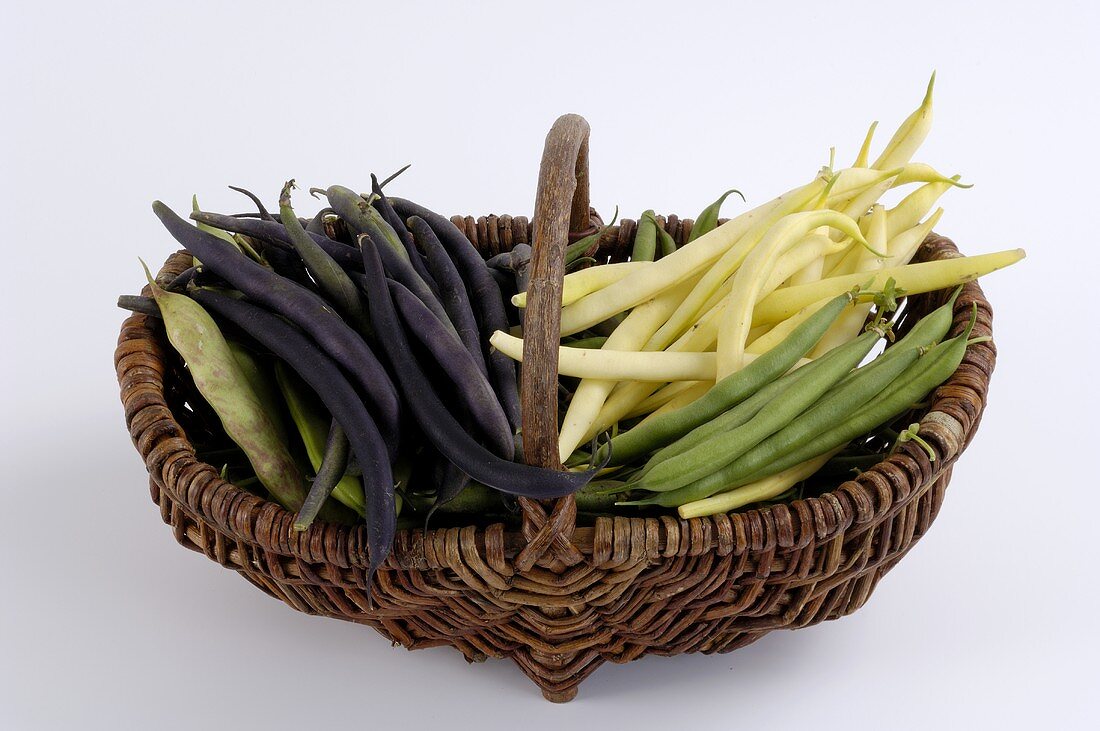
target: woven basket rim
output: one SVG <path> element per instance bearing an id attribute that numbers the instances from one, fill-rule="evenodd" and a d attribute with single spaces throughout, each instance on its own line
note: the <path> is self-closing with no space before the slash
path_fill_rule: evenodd
<path id="1" fill-rule="evenodd" d="M 972 349 L 988 349 L 981 362 L 993 364 L 996 348 L 992 341 L 971 346 L 961 368 L 936 390 L 930 405 L 918 413 L 921 421 L 937 413 L 929 431 L 921 431 L 940 457 L 933 466 L 924 452 L 909 442 L 879 464 L 821 495 L 733 513 L 682 520 L 673 514 L 654 517 L 617 516 L 597 518 L 593 527 L 577 526 L 572 540 L 595 566 L 611 565 L 627 558 L 618 555 L 624 534 L 635 536 L 626 544 L 655 556 L 698 555 L 714 550 L 720 555 L 798 547 L 826 540 L 851 526 L 879 522 L 909 502 L 893 499 L 896 492 L 911 496 L 949 470 L 977 429 L 981 414 L 952 414 L 950 390 L 959 387 L 985 392 L 993 365 L 979 366 L 978 384 L 973 373 L 959 374 L 966 364 L 977 365 Z M 299 534 L 292 531 L 293 514 L 222 479 L 215 467 L 197 459 L 195 451 L 165 400 L 165 370 L 162 357 L 159 369 L 127 363 L 133 341 L 154 339 L 163 350 L 166 340 L 147 316 L 135 314 L 124 320 L 115 359 L 129 430 L 153 480 L 171 491 L 199 517 L 233 537 L 292 558 L 356 569 L 368 566 L 364 527 L 318 524 Z M 386 569 L 436 569 L 450 564 L 438 552 L 456 550 L 457 536 L 474 534 L 480 557 L 496 568 L 526 545 L 524 535 L 498 524 L 398 531 Z M 973 302 L 980 308 L 975 335 L 992 335 L 991 308 L 977 282 L 967 283 L 955 306 L 955 331 L 969 318 Z M 916 261 L 961 256 L 952 241 L 934 233 L 924 241 Z M 168 258 L 157 277 L 172 274 L 189 255 L 182 249 Z M 141 393 L 127 392 L 128 373 L 138 366 L 146 369 L 137 380 Z M 607 240 L 634 232 L 631 220 L 608 231 Z M 891 465 L 910 477 L 910 485 L 900 485 L 886 467 Z M 177 483 L 186 485 L 186 495 L 176 491 Z"/>

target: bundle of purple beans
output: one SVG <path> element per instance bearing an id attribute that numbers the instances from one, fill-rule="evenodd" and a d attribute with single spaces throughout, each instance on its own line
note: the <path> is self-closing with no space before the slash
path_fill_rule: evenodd
<path id="1" fill-rule="evenodd" d="M 298 514 L 294 526 L 303 531 L 318 515 L 329 520 L 366 519 L 371 572 L 389 555 L 402 499 L 394 484 L 407 481 L 410 470 L 427 471 L 434 488 L 427 513 L 456 499 L 472 481 L 507 495 L 546 500 L 572 494 L 589 482 L 595 473 L 547 470 L 523 464 L 518 452 L 520 420 L 516 362 L 490 348 L 489 337 L 518 318 L 499 282 L 523 278 L 523 265 L 510 274 L 489 266 L 465 236 L 448 219 L 408 200 L 387 197 L 374 175 L 371 195 L 340 186 L 310 192 L 323 194 L 329 204 L 311 220 L 298 219 L 291 205 L 292 180 L 281 191 L 278 215 L 271 215 L 254 195 L 259 214 L 218 215 L 194 209 L 189 223 L 158 200 L 152 208 L 171 235 L 195 258 L 195 265 L 163 287 L 151 282 L 154 298 L 122 296 L 120 306 L 164 318 L 169 340 L 185 360 L 199 390 L 243 452 L 270 496 Z M 276 439 L 260 434 L 278 420 L 247 375 L 257 376 L 256 357 L 276 360 L 278 380 L 308 451 L 310 426 L 320 412 L 331 419 L 319 441 L 313 428 L 313 484 L 297 473 Z M 320 403 L 311 415 L 304 406 L 311 398 Z M 218 347 L 233 355 L 218 362 Z"/>

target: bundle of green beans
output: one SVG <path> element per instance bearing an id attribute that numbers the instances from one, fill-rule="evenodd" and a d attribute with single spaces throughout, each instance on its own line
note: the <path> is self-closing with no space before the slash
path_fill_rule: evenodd
<path id="1" fill-rule="evenodd" d="M 808 462 L 819 467 L 849 442 L 903 414 L 955 371 L 964 356 L 974 318 L 962 334 L 944 342 L 952 321 L 956 291 L 949 301 L 917 322 L 906 336 L 873 360 L 853 370 L 882 333 L 873 329 L 825 356 L 763 385 L 751 397 L 727 399 L 719 416 L 706 422 L 700 416 L 706 405 L 701 401 L 618 438 L 624 443 L 649 438 L 646 463 L 624 486 L 616 486 L 615 492 L 634 491 L 646 496 L 619 504 L 677 507 L 683 518 L 728 511 L 753 502 L 775 497 L 791 487 L 791 480 L 770 480 L 767 488 L 744 489 Z M 808 350 L 816 343 L 812 329 L 799 328 L 787 339 Z M 817 470 L 796 471 L 797 482 Z M 748 368 L 729 378 L 743 381 Z M 925 445 L 933 462 L 936 453 Z"/>

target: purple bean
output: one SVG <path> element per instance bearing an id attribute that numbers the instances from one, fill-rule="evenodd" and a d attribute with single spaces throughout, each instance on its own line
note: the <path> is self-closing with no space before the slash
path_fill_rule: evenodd
<path id="1" fill-rule="evenodd" d="M 513 429 L 517 434 L 521 427 L 521 420 L 516 363 L 502 353 L 489 347 L 489 339 L 494 331 L 508 329 L 508 320 L 499 286 L 479 253 L 461 231 L 450 221 L 437 213 L 404 199 L 389 198 L 395 210 L 406 219 L 414 215 L 423 218 L 436 234 L 462 276 L 479 326 L 481 344 L 486 356 L 492 383 Z"/>
<path id="2" fill-rule="evenodd" d="M 436 235 L 424 220 L 417 215 L 409 218 L 409 227 L 416 240 L 427 255 L 427 264 L 440 289 L 441 303 L 462 342 L 473 357 L 476 365 L 483 374 L 488 374 L 476 321 L 466 289 L 460 274 Z"/>
<path id="3" fill-rule="evenodd" d="M 192 220 L 223 230 L 246 235 L 284 249 L 292 250 L 290 234 L 280 222 L 238 218 L 205 212 L 191 213 Z M 362 271 L 362 259 L 357 249 L 323 235 L 310 232 L 310 237 L 345 270 Z"/>
<path id="4" fill-rule="evenodd" d="M 417 296 L 399 283 L 389 279 L 390 294 L 407 332 L 412 334 L 432 356 L 442 372 L 455 386 L 454 394 L 467 411 L 479 432 L 487 439 L 489 448 L 498 456 L 511 460 L 514 455 L 514 440 L 507 419 L 491 386 L 457 336 L 443 325 Z"/>
<path id="5" fill-rule="evenodd" d="M 590 481 L 597 471 L 580 473 L 551 470 L 503 460 L 477 443 L 447 409 L 436 393 L 413 354 L 398 317 L 386 282 L 377 246 L 368 235 L 360 238 L 368 284 L 367 292 L 371 317 L 376 331 L 390 336 L 381 339 L 381 344 L 416 423 L 436 448 L 450 461 L 472 478 L 499 491 L 537 499 L 551 499 L 571 494 Z"/>
<path id="6" fill-rule="evenodd" d="M 340 368 L 305 335 L 280 317 L 252 304 L 213 290 L 192 288 L 191 296 L 209 310 L 234 323 L 284 361 L 313 389 L 345 433 L 362 471 L 366 512 L 369 558 L 368 581 L 390 552 L 396 529 L 396 511 L 393 479 L 386 443 L 376 424 Z"/>
<path id="7" fill-rule="evenodd" d="M 394 386 L 385 370 L 365 341 L 318 295 L 257 264 L 226 242 L 189 224 L 160 202 L 153 203 L 154 212 L 177 241 L 203 262 L 203 267 L 219 275 L 249 298 L 297 324 L 317 341 L 318 345 L 346 370 L 368 399 L 374 409 L 374 415 L 381 425 L 392 454 L 396 454 L 399 425 L 399 403 Z"/>

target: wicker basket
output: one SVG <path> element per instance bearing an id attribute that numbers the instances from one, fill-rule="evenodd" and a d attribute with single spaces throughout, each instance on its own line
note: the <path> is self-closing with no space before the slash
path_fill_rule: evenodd
<path id="1" fill-rule="evenodd" d="M 954 463 L 974 435 L 982 413 L 996 352 L 992 342 L 971 346 L 957 372 L 935 392 L 931 403 L 904 420 L 921 422 L 921 433 L 940 457 L 933 464 L 924 452 L 907 444 L 888 459 L 820 497 L 701 519 L 600 517 L 591 525 L 576 525 L 576 506 L 570 497 L 549 505 L 522 500 L 522 528 L 512 532 L 501 524 L 398 533 L 391 557 L 375 576 L 370 607 L 365 586 L 367 559 L 364 529 L 318 524 L 300 535 L 291 530 L 292 514 L 222 480 L 215 468 L 198 460 L 185 428 L 192 414 L 181 405 L 194 395 L 157 319 L 135 314 L 123 323 L 115 360 L 128 429 L 149 470 L 151 495 L 178 542 L 235 571 L 257 587 L 300 611 L 366 624 L 408 649 L 452 645 L 471 661 L 509 657 L 555 702 L 573 698 L 580 683 L 605 661 L 624 662 L 647 655 L 727 652 L 749 644 L 774 629 L 795 629 L 850 614 L 863 605 L 878 582 L 928 529 L 941 506 Z M 556 352 L 562 246 L 594 225 L 588 202 L 587 123 L 569 114 L 558 120 L 546 140 L 533 226 L 523 217 L 452 218 L 486 257 L 530 240 L 536 250 L 526 329 L 528 355 L 522 386 L 525 454 L 537 464 L 556 466 Z M 956 302 L 954 332 L 960 332 L 975 302 L 979 307 L 975 335 L 991 335 L 991 309 L 977 284 L 970 283 Z M 625 220 L 601 238 L 598 255 L 611 261 L 625 259 L 636 227 Z M 917 255 L 922 261 L 959 256 L 952 242 L 932 234 Z M 911 297 L 901 328 L 944 301 L 940 294 Z M 669 217 L 660 221 L 679 243 L 686 240 L 692 222 Z M 191 263 L 182 251 L 169 258 L 160 276 L 173 276 Z"/>

